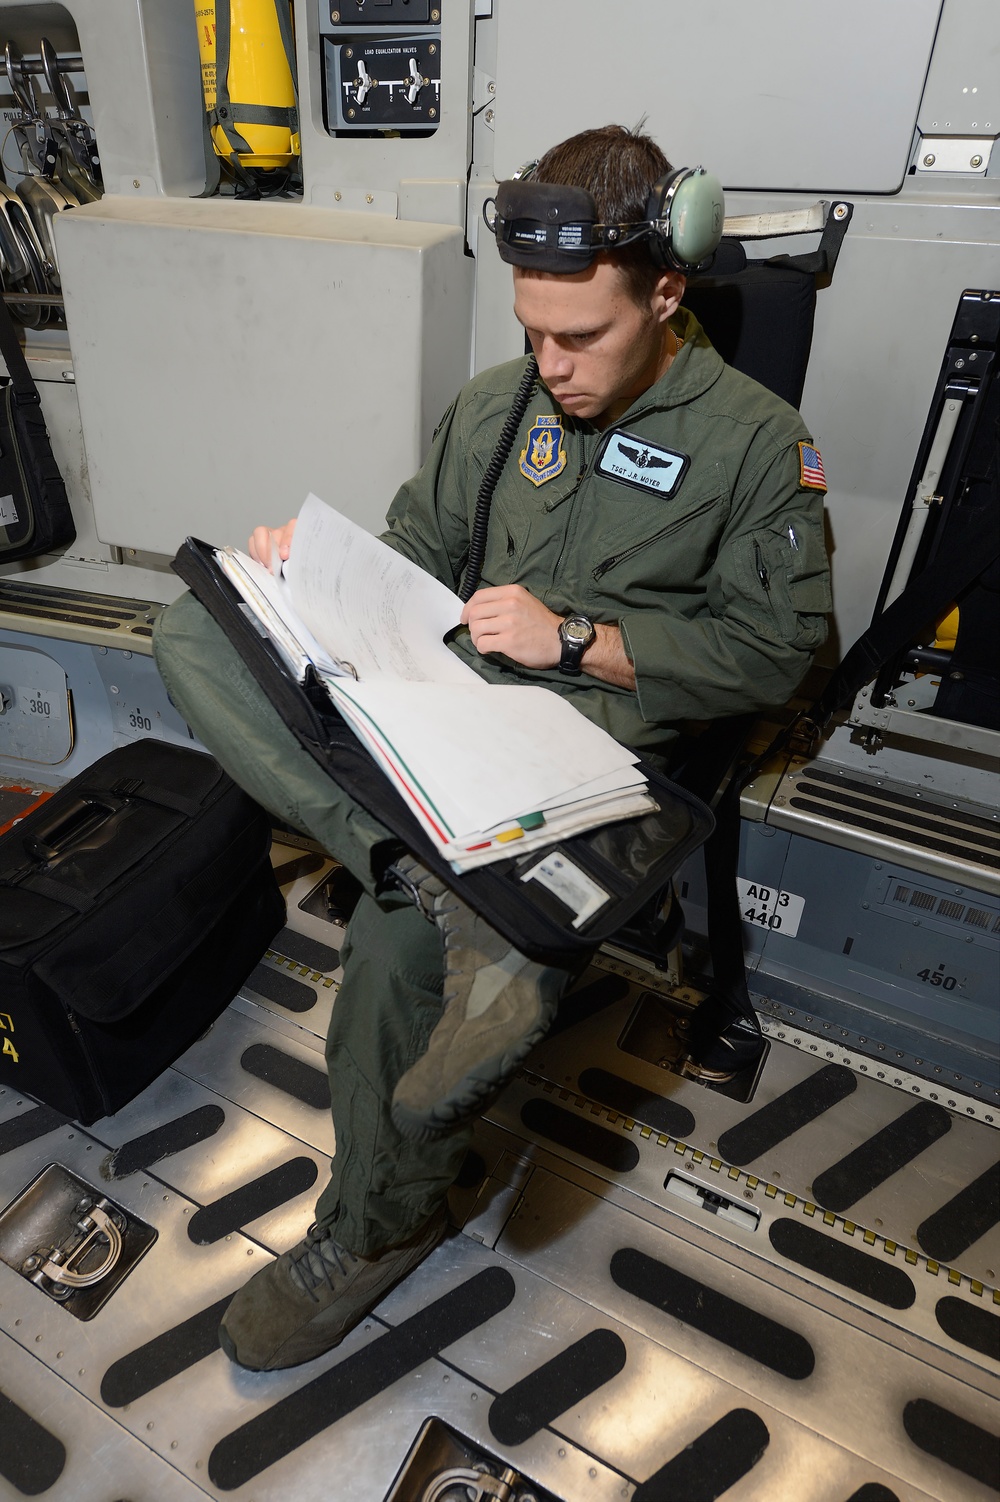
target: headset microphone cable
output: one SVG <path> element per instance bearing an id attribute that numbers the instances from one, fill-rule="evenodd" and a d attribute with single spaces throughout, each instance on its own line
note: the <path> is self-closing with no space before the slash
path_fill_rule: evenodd
<path id="1" fill-rule="evenodd" d="M 467 602 L 478 587 L 485 555 L 490 513 L 493 494 L 509 455 L 514 439 L 531 397 L 538 375 L 537 363 L 533 354 L 529 359 L 493 453 L 478 491 L 464 580 L 459 595 L 463 602 Z"/>

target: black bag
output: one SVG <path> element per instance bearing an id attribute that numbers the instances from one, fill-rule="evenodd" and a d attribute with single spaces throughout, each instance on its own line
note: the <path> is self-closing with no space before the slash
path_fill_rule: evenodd
<path id="1" fill-rule="evenodd" d="M 359 803 L 385 824 L 416 855 L 516 946 L 534 959 L 571 967 L 612 936 L 666 883 L 686 858 L 712 831 L 713 817 L 706 805 L 643 761 L 638 764 L 659 807 L 655 812 L 605 825 L 458 875 L 433 844 L 401 796 L 331 703 L 321 684 L 310 676 L 303 688 L 288 674 L 271 641 L 251 625 L 233 586 L 215 565 L 212 546 L 189 537 L 171 564 L 233 643 L 286 725 L 322 768 Z M 580 922 L 576 910 L 541 880 L 524 878 L 547 855 L 560 860 L 565 892 L 591 883 L 606 899 L 594 913 Z"/>
<path id="2" fill-rule="evenodd" d="M 121 747 L 98 761 L 0 838 L 0 1084 L 32 1095 L 86 1124 L 125 1105 L 189 1046 L 227 1005 L 284 922 L 284 904 L 270 865 L 270 819 L 206 754 L 149 738 Z"/>
<path id="3" fill-rule="evenodd" d="M 0 392 L 0 564 L 66 547 L 77 535 L 67 494 L 51 449 L 38 392 L 30 374 L 6 305 L 0 300 L 0 345 L 10 378 Z"/>

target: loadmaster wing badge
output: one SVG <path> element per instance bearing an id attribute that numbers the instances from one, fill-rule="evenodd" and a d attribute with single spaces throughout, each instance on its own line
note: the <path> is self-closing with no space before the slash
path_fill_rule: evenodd
<path id="1" fill-rule="evenodd" d="M 519 466 L 522 474 L 537 487 L 559 475 L 565 468 L 567 461 L 561 418 L 557 415 L 544 415 L 536 417 L 528 434 L 526 446 L 521 452 Z"/>

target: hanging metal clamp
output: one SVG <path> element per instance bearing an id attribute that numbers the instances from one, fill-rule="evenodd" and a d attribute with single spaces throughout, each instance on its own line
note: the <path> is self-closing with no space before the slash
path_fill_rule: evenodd
<path id="1" fill-rule="evenodd" d="M 70 1245 L 41 1249 L 27 1258 L 22 1265 L 21 1272 L 55 1299 L 66 1299 L 76 1290 L 93 1286 L 110 1274 L 117 1264 L 122 1253 L 124 1221 L 106 1199 L 95 1204 L 83 1199 L 77 1207 L 80 1217 L 75 1224 L 78 1236 L 70 1238 Z M 86 1272 L 79 1270 L 88 1254 L 103 1240 L 106 1244 L 106 1254 L 100 1263 Z"/>

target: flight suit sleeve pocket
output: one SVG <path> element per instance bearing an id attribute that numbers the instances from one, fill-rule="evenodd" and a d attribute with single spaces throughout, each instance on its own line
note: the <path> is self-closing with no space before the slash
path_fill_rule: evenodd
<path id="1" fill-rule="evenodd" d="M 832 609 L 832 597 L 828 559 L 821 522 L 794 516 L 786 524 L 780 537 L 781 549 L 787 560 L 787 584 L 789 599 L 794 610 L 800 614 L 825 614 Z"/>
<path id="2" fill-rule="evenodd" d="M 737 577 L 743 597 L 757 623 L 768 631 L 776 631 L 781 640 L 812 650 L 822 642 L 826 633 L 825 616 L 832 606 L 828 567 L 821 524 L 795 516 L 737 539 L 734 549 Z"/>

